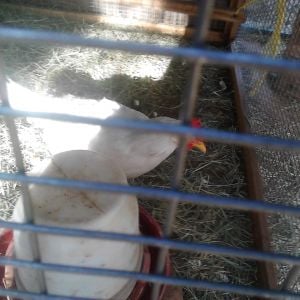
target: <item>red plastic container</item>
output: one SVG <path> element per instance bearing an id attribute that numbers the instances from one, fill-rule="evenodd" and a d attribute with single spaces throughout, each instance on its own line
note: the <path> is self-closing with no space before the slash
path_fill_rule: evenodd
<path id="1" fill-rule="evenodd" d="M 160 225 L 151 214 L 146 211 L 142 206 L 139 207 L 140 221 L 140 230 L 143 235 L 148 236 L 152 236 L 158 238 L 162 238 L 163 235 L 162 230 Z M 159 248 L 153 247 L 149 247 L 151 258 L 150 273 L 155 273 L 156 264 L 159 252 Z M 143 293 L 139 298 L 130 298 L 130 300 L 150 300 L 151 290 L 151 285 L 146 282 Z M 166 261 L 164 273 L 165 275 L 170 276 L 172 273 L 172 267 L 169 255 L 168 254 Z M 159 300 L 162 300 L 166 290 L 167 285 L 162 285 L 159 296 Z M 134 293 L 135 289 L 133 292 Z"/>
<path id="2" fill-rule="evenodd" d="M 159 224 L 144 208 L 140 206 L 139 210 L 140 226 L 141 233 L 146 236 L 162 237 L 162 232 L 161 228 Z M 158 248 L 152 247 L 144 247 L 144 251 L 143 262 L 141 272 L 146 273 L 154 273 L 155 268 L 158 255 Z M 129 298 L 131 300 L 150 300 L 151 286 L 146 282 L 138 281 L 131 294 Z M 12 247 L 13 232 L 10 230 L 3 230 L 0 235 L 0 255 L 5 256 L 11 256 L 13 250 Z M 172 272 L 171 263 L 168 255 L 166 262 L 165 269 L 165 275 L 169 276 Z M 5 266 L 0 266 L 0 286 L 4 287 Z M 160 292 L 159 300 L 162 300 L 166 289 L 166 285 L 163 285 Z M 6 300 L 6 297 L 0 297 L 0 300 Z"/>

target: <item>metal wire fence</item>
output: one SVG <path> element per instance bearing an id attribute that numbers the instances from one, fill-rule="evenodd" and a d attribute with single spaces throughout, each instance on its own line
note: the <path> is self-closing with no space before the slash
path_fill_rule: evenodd
<path id="1" fill-rule="evenodd" d="M 279 137 L 299 139 L 300 135 L 299 112 L 299 74 L 288 73 L 284 75 L 279 72 L 262 71 L 252 68 L 240 68 L 240 73 L 244 90 L 246 115 L 253 133 Z M 257 1 L 248 6 L 246 10 L 247 20 L 243 25 L 233 45 L 233 50 L 239 53 L 254 53 L 274 58 L 299 59 L 300 55 L 299 23 L 300 9 L 300 1 Z M 265 188 L 264 197 L 267 201 L 275 203 L 289 203 L 297 206 L 299 186 L 298 182 L 300 157 L 298 153 L 288 154 L 283 151 L 268 151 L 261 147 L 257 152 L 261 173 Z M 288 220 L 283 215 L 280 220 L 270 219 L 271 227 L 276 228 L 272 230 L 273 240 L 273 247 L 278 251 L 298 255 L 299 234 L 299 220 Z M 286 230 L 283 225 L 275 226 L 276 223 L 289 224 L 291 235 L 287 239 L 283 234 Z M 280 282 L 283 282 L 286 275 L 286 270 L 290 267 L 282 266 L 279 268 L 280 274 Z"/>
<path id="2" fill-rule="evenodd" d="M 190 61 L 191 69 L 183 99 L 183 107 L 181 113 L 181 125 L 160 124 L 135 120 L 110 119 L 104 120 L 92 118 L 37 112 L 23 112 L 10 108 L 3 76 L 0 81 L 2 106 L 0 108 L 0 114 L 4 117 L 10 133 L 16 160 L 17 173 L 0 173 L 0 180 L 20 182 L 22 187 L 22 195 L 26 216 L 26 225 L 12 222 L 0 221 L 0 227 L 34 232 L 31 243 L 35 261 L 28 261 L 4 257 L 0 257 L 0 264 L 21 267 L 32 268 L 39 271 L 42 276 L 44 270 L 103 276 L 130 278 L 153 283 L 152 300 L 158 299 L 159 288 L 161 284 L 192 287 L 202 289 L 207 289 L 263 298 L 282 299 L 300 299 L 300 295 L 287 291 L 262 289 L 253 287 L 201 280 L 183 279 L 161 275 L 167 251 L 173 249 L 184 251 L 195 251 L 232 257 L 240 257 L 257 261 L 267 261 L 300 266 L 300 258 L 292 255 L 276 253 L 269 253 L 229 247 L 211 245 L 204 243 L 189 243 L 170 239 L 171 229 L 176 213 L 176 208 L 179 202 L 187 202 L 199 205 L 213 206 L 248 211 L 264 212 L 272 214 L 284 214 L 300 217 L 300 207 L 248 199 L 211 196 L 199 194 L 190 194 L 180 190 L 180 183 L 185 162 L 186 152 L 185 145 L 188 137 L 195 136 L 210 141 L 252 147 L 262 147 L 266 149 L 275 149 L 292 153 L 300 153 L 300 140 L 277 137 L 236 133 L 204 128 L 198 129 L 189 127 L 196 99 L 196 93 L 202 65 L 206 63 L 213 63 L 228 66 L 241 66 L 279 72 L 283 74 L 300 74 L 300 60 L 291 60 L 241 53 L 233 53 L 208 50 L 204 45 L 203 41 L 207 29 L 213 2 L 201 0 L 199 4 L 200 10 L 198 16 L 197 32 L 193 44 L 189 47 L 165 47 L 138 43 L 93 39 L 69 34 L 0 27 L 0 42 L 38 43 L 53 44 L 69 47 L 74 46 L 81 46 L 114 50 L 130 51 L 139 54 L 146 54 L 184 57 Z M 22 153 L 14 119 L 22 116 L 114 127 L 175 134 L 181 138 L 180 146 L 177 152 L 177 163 L 172 181 L 172 188 L 169 190 L 84 181 L 28 176 L 25 172 Z M 115 233 L 63 228 L 33 224 L 33 218 L 28 185 L 32 183 L 85 190 L 103 191 L 136 195 L 169 202 L 169 214 L 164 229 L 164 237 L 160 239 L 149 237 Z M 155 274 L 148 274 L 118 270 L 111 270 L 100 268 L 81 267 L 41 262 L 36 239 L 36 233 L 125 241 L 153 246 L 161 248 Z M 25 299 L 82 299 L 78 297 L 66 297 L 48 294 L 44 284 L 44 293 L 40 294 L 7 289 L 0 289 L 0 294 Z"/>

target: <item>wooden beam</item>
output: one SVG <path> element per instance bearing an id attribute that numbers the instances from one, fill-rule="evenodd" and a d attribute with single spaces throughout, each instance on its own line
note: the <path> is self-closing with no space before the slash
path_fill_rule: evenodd
<path id="1" fill-rule="evenodd" d="M 247 147 L 242 147 L 247 184 L 248 196 L 252 199 L 263 199 L 263 195 L 262 180 L 260 175 L 257 157 L 254 149 Z M 257 250 L 270 252 L 271 248 L 271 240 L 267 218 L 267 214 L 258 212 L 252 212 L 250 215 L 252 219 L 254 245 Z M 239 131 L 246 133 L 250 133 L 251 131 L 246 116 L 244 98 L 243 94 L 240 88 L 242 83 L 240 69 L 240 67 L 234 67 L 232 70 L 232 78 L 235 94 L 235 102 L 236 106 Z M 260 287 L 270 289 L 278 289 L 276 272 L 274 263 L 268 262 L 260 261 L 257 262 L 258 270 L 258 283 Z M 255 298 L 261 300 L 261 298 Z"/>
<path id="2" fill-rule="evenodd" d="M 246 18 L 244 12 L 242 11 L 238 14 L 236 14 L 237 9 L 246 1 L 244 0 L 230 0 L 229 6 L 229 10 L 232 14 L 233 12 L 233 16 L 236 16 L 238 20 L 237 22 L 230 22 L 232 23 L 227 22 L 224 29 L 224 36 L 225 34 L 227 40 L 230 42 L 235 38 L 240 25 L 240 24 L 244 22 Z"/>
<path id="3" fill-rule="evenodd" d="M 68 12 L 59 10 L 55 10 L 43 8 L 39 8 L 28 6 L 17 5 L 11 4 L 6 4 L 4 5 L 13 9 L 29 11 L 30 13 L 52 17 L 63 18 L 71 20 L 80 21 L 85 20 L 86 22 L 107 24 L 119 26 L 137 27 L 143 30 L 165 34 L 177 36 L 181 36 L 185 35 L 188 37 L 192 36 L 194 29 L 189 27 L 169 25 L 160 23 L 161 24 L 156 24 L 148 22 L 143 22 L 138 20 L 134 21 L 121 18 L 86 13 Z M 211 30 L 210 30 L 207 36 L 207 41 L 210 42 L 222 43 L 224 40 L 223 33 Z"/>
<path id="4" fill-rule="evenodd" d="M 193 16 L 197 15 L 197 8 L 196 4 L 185 2 L 179 1 L 179 2 L 163 0 L 144 0 L 140 1 L 134 0 L 110 0 L 106 1 L 103 1 L 103 3 L 108 3 L 124 5 L 129 6 L 138 6 L 143 7 L 145 6 L 153 9 L 164 10 L 180 13 L 187 14 Z M 235 23 L 239 24 L 244 21 L 244 17 L 241 14 L 237 15 L 235 14 L 235 10 L 227 9 L 229 10 L 223 9 L 214 9 L 212 16 L 212 20 L 217 20 Z M 1 3 L 13 7 L 24 7 L 28 5 L 21 5 L 6 3 Z M 33 6 L 35 1 L 31 1 L 31 5 L 29 7 L 33 8 L 48 9 L 50 8 L 37 6 Z M 97 15 L 100 13 L 96 11 L 92 11 L 84 14 L 93 14 Z M 57 11 L 66 11 L 61 8 Z M 153 5 L 149 4 L 153 1 Z M 101 2 L 98 6 L 101 7 Z M 77 11 L 76 11 L 76 13 L 82 13 Z M 92 9 L 92 6 L 89 7 Z"/>
<path id="5" fill-rule="evenodd" d="M 241 23 L 245 22 L 246 18 L 244 11 L 242 11 L 239 13 L 239 17 L 241 21 L 240 23 L 234 23 L 232 24 L 228 34 L 228 40 L 231 41 L 236 37 L 239 27 Z M 245 3 L 245 0 L 235 0 L 234 6 L 231 8 L 235 11 Z"/>

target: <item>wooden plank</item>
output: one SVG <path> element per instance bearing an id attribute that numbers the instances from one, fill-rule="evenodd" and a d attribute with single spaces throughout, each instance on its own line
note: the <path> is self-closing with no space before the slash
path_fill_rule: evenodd
<path id="1" fill-rule="evenodd" d="M 163 0 L 161 4 L 160 1 L 154 0 L 154 4 L 150 8 L 155 9 L 172 11 L 174 12 L 187 14 L 193 16 L 197 14 L 197 7 L 195 4 L 191 5 L 192 4 L 186 4 Z M 212 16 L 212 20 L 218 20 L 235 23 L 239 23 L 244 21 L 244 18 L 240 15 L 236 15 L 234 10 L 214 9 Z M 131 4 L 140 1 L 131 0 L 121 1 L 110 0 L 104 3 L 113 3 L 118 2 L 121 6 L 124 2 L 127 6 Z M 5 3 L 1 4 L 12 7 L 24 7 L 28 5 L 20 5 Z M 28 7 L 39 9 L 53 9 L 49 8 L 36 6 L 32 6 L 32 1 L 30 6 L 29 4 Z M 100 14 L 96 12 L 91 12 L 89 13 L 82 13 L 83 15 L 88 15 L 86 14 L 94 15 L 98 16 Z M 64 11 L 66 10 L 60 9 L 56 9 L 59 11 Z M 150 4 L 149 0 L 147 0 L 146 4 Z M 139 5 L 143 7 L 145 5 Z M 81 13 L 76 11 L 75 13 Z"/>
<path id="2" fill-rule="evenodd" d="M 231 30 L 232 24 L 230 23 L 226 23 L 225 26 L 224 30 L 224 34 L 227 38 L 228 39 L 229 34 Z M 236 0 L 229 0 L 229 8 L 230 10 L 234 10 L 236 5 Z"/>
<path id="3" fill-rule="evenodd" d="M 43 13 L 44 15 L 61 16 L 74 19 L 83 19 L 88 22 L 120 25 L 137 26 L 144 30 L 173 35 L 191 37 L 193 29 L 189 28 L 185 29 L 184 26 L 175 26 L 172 24 L 167 24 L 163 23 L 155 24 L 148 21 L 141 21 L 104 15 L 100 15 L 102 5 L 112 4 L 116 5 L 120 5 L 120 10 L 124 6 L 130 9 L 130 7 L 144 7 L 164 11 L 163 10 L 186 14 L 190 17 L 195 16 L 198 11 L 196 1 L 152 0 L 116 0 L 90 1 L 74 0 L 70 1 L 70 5 L 63 5 L 59 6 L 59 1 L 56 9 L 47 8 L 47 1 L 41 4 L 40 0 L 31 0 L 30 5 L 1 3 L 14 9 L 29 7 L 32 12 Z M 226 43 L 231 41 L 235 36 L 240 25 L 245 19 L 242 13 L 236 15 L 236 5 L 226 9 L 214 9 L 212 16 L 212 20 L 217 21 L 221 21 L 226 23 L 224 29 L 212 29 L 208 36 L 207 42 Z M 231 2 L 240 2 L 240 0 L 231 0 Z M 52 15 L 50 11 L 54 12 Z M 79 11 L 80 9 L 85 12 Z M 72 12 L 72 6 L 74 9 Z"/>
<path id="4" fill-rule="evenodd" d="M 194 29 L 189 27 L 182 26 L 178 26 L 162 24 L 156 24 L 148 22 L 142 22 L 138 20 L 128 20 L 120 18 L 114 17 L 104 16 L 93 14 L 85 13 L 69 12 L 58 10 L 54 10 L 43 8 L 38 8 L 34 7 L 17 5 L 9 4 L 5 4 L 5 6 L 15 9 L 21 10 L 25 10 L 38 15 L 43 15 L 49 17 L 55 17 L 81 21 L 84 20 L 91 23 L 100 23 L 120 26 L 137 27 L 143 30 L 165 34 L 177 36 L 182 36 L 184 35 L 188 37 L 192 36 Z M 207 41 L 210 42 L 222 43 L 224 40 L 223 33 L 211 30 L 207 36 Z"/>
<path id="5" fill-rule="evenodd" d="M 237 34 L 239 28 L 242 22 L 243 23 L 246 19 L 246 17 L 244 11 L 242 11 L 239 13 L 239 17 L 241 21 L 240 23 L 232 23 L 230 30 L 228 34 L 228 37 L 229 41 L 233 41 Z M 245 0 L 235 0 L 234 7 L 232 7 L 233 11 L 234 9 L 235 11 L 245 3 Z"/>
<path id="6" fill-rule="evenodd" d="M 65 5 L 64 1 L 62 4 L 58 1 L 56 7 L 59 9 L 64 9 L 68 7 L 68 6 L 73 7 L 77 7 L 81 9 L 90 9 L 98 7 L 100 8 L 102 4 L 110 4 L 132 6 L 140 6 L 147 7 L 155 9 L 167 10 L 172 11 L 195 15 L 197 12 L 197 7 L 196 2 L 191 1 L 173 0 L 83 0 L 69 0 L 70 5 Z M 30 3 L 39 7 L 47 7 L 47 1 L 41 4 L 41 0 L 31 0 Z M 98 12 L 96 11 L 88 11 L 91 12 Z"/>
<path id="7" fill-rule="evenodd" d="M 224 29 L 224 35 L 225 35 L 227 40 L 230 42 L 235 38 L 240 25 L 242 23 L 246 20 L 245 15 L 243 11 L 238 14 L 236 14 L 237 9 L 246 1 L 244 0 L 230 0 L 229 9 L 230 12 L 233 12 L 233 16 L 234 14 L 236 16 L 238 21 L 236 22 L 227 22 Z"/>
<path id="8" fill-rule="evenodd" d="M 248 196 L 252 199 L 263 199 L 263 192 L 262 183 L 256 153 L 254 149 L 247 147 L 243 147 L 243 154 L 247 184 Z M 250 214 L 252 219 L 254 244 L 257 250 L 270 252 L 271 248 L 271 239 L 267 219 L 267 215 L 264 213 L 259 213 L 255 212 Z M 239 66 L 232 69 L 232 78 L 235 94 L 235 101 L 239 131 L 247 133 L 251 132 L 246 116 L 245 109 L 244 98 L 240 88 L 242 83 Z M 258 270 L 258 282 L 260 287 L 270 289 L 278 289 L 275 266 L 272 262 L 257 262 Z"/>

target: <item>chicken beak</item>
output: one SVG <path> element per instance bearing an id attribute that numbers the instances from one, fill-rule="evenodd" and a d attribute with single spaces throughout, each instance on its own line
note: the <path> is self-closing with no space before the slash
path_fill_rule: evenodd
<path id="1" fill-rule="evenodd" d="M 195 148 L 199 150 L 203 153 L 205 154 L 207 150 L 206 147 L 205 143 L 199 140 L 194 140 L 192 143 L 192 148 Z"/>

